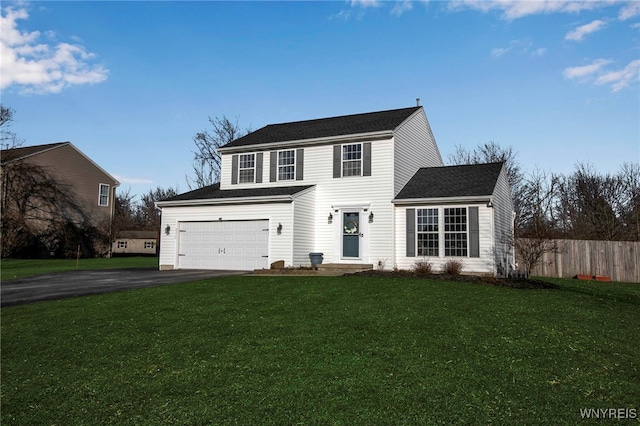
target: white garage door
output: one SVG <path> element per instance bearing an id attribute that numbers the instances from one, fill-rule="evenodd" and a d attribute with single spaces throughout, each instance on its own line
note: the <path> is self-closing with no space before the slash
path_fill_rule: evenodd
<path id="1" fill-rule="evenodd" d="M 257 220 L 255 221 L 228 221 L 206 222 L 181 222 L 179 228 L 179 252 L 178 269 L 207 269 L 248 270 L 268 268 L 268 220 Z"/>

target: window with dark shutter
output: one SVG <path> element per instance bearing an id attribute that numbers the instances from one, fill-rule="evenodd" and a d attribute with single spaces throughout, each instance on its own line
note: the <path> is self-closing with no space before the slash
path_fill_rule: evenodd
<path id="1" fill-rule="evenodd" d="M 406 209 L 406 257 L 415 257 L 415 209 Z"/>

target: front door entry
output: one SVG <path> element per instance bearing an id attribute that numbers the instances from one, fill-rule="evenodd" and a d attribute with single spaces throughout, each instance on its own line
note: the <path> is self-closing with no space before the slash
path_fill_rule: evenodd
<path id="1" fill-rule="evenodd" d="M 360 237 L 361 235 L 359 219 L 359 212 L 343 212 L 342 230 L 342 258 L 360 258 Z"/>

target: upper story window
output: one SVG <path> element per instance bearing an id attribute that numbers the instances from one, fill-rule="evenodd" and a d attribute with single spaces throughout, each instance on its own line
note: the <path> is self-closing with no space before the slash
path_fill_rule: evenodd
<path id="1" fill-rule="evenodd" d="M 468 249 L 467 238 L 468 240 L 467 232 L 468 228 L 467 223 L 467 209 L 463 207 L 457 207 L 455 208 L 444 208 L 444 244 L 445 256 L 467 256 Z"/>
<path id="2" fill-rule="evenodd" d="M 99 206 L 108 206 L 109 204 L 109 185 L 107 184 L 100 184 L 99 187 L 99 198 L 98 202 Z"/>
<path id="3" fill-rule="evenodd" d="M 253 183 L 255 180 L 255 154 L 243 154 L 239 156 L 239 164 L 238 179 L 239 183 Z"/>
<path id="4" fill-rule="evenodd" d="M 296 150 L 288 150 L 284 151 L 278 151 L 278 181 L 287 180 L 295 180 L 296 178 L 295 168 L 296 160 L 295 156 Z"/>
<path id="5" fill-rule="evenodd" d="M 418 256 L 439 256 L 439 233 L 438 210 L 437 208 L 428 208 L 424 209 L 417 209 L 416 213 L 417 219 L 417 252 Z"/>
<path id="6" fill-rule="evenodd" d="M 362 144 L 359 143 L 357 144 L 342 145 L 342 177 L 351 176 L 361 176 L 362 172 Z"/>

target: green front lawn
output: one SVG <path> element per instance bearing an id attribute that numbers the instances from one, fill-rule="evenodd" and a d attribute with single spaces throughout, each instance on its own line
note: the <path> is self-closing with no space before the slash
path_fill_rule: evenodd
<path id="1" fill-rule="evenodd" d="M 640 285 L 616 283 L 592 283 L 557 280 L 560 290 L 522 290 L 474 284 L 397 278 L 355 277 L 280 277 L 240 276 L 7 308 L 2 308 L 1 425 L 177 424 L 448 424 L 579 424 L 581 408 L 640 408 Z"/>
<path id="2" fill-rule="evenodd" d="M 4 281 L 7 280 L 45 274 L 53 272 L 58 272 L 78 269 L 85 270 L 149 267 L 158 267 L 158 257 L 142 257 L 87 258 L 75 259 L 2 259 L 0 262 L 0 280 Z"/>

